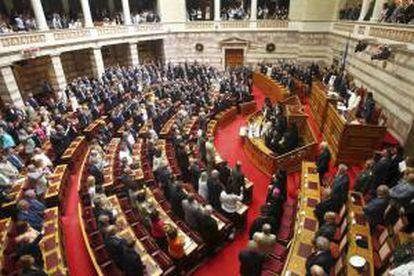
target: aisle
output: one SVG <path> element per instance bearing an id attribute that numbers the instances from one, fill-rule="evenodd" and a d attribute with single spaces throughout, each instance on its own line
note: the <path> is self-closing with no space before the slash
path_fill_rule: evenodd
<path id="1" fill-rule="evenodd" d="M 248 222 L 244 231 L 236 236 L 236 238 L 233 242 L 226 244 L 224 248 L 200 267 L 195 273 L 195 275 L 202 276 L 213 275 L 217 276 L 226 275 L 235 275 L 239 272 L 238 252 L 245 248 L 248 240 L 248 230 L 251 223 L 257 216 L 259 212 L 259 208 L 265 201 L 267 187 L 270 180 L 269 177 L 256 168 L 249 160 L 244 152 L 239 134 L 240 127 L 244 125 L 246 120 L 245 116 L 238 115 L 236 119 L 225 127 L 219 129 L 215 138 L 215 145 L 222 158 L 228 161 L 232 168 L 239 159 L 242 163 L 242 168 L 247 178 L 254 183 L 253 200 L 249 206 L 248 217 Z M 260 90 L 254 89 L 253 93 L 259 108 L 263 106 L 264 98 Z M 297 180 L 296 174 L 288 176 L 288 183 Z"/>
<path id="2" fill-rule="evenodd" d="M 84 241 L 79 222 L 78 211 L 79 196 L 77 188 L 78 186 L 78 180 L 80 176 L 80 170 L 74 175 L 70 176 L 68 193 L 65 199 L 67 201 L 66 206 L 65 214 L 62 218 L 63 231 L 65 240 L 65 250 L 68 268 L 71 276 L 91 276 L 95 275 L 95 271 Z"/>

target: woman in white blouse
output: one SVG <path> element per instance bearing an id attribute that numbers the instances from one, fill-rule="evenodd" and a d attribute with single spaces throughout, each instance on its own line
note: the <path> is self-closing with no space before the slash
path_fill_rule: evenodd
<path id="1" fill-rule="evenodd" d="M 207 201 L 208 201 L 208 192 L 207 181 L 208 177 L 207 172 L 206 173 L 205 171 L 201 173 L 198 185 L 198 194 L 202 197 Z"/>
<path id="2" fill-rule="evenodd" d="M 239 195 L 232 193 L 228 187 L 227 187 L 221 192 L 220 197 L 221 207 L 222 209 L 226 214 L 228 218 L 232 220 L 235 216 L 238 209 L 240 203 L 243 199 L 243 191 L 242 187 L 241 190 L 240 195 Z"/>

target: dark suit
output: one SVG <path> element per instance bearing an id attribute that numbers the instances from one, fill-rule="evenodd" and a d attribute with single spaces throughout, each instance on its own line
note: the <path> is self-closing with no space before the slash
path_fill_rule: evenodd
<path id="1" fill-rule="evenodd" d="M 363 208 L 364 214 L 367 219 L 368 220 L 371 227 L 371 229 L 375 229 L 375 226 L 384 222 L 384 213 L 388 205 L 389 201 L 388 199 L 384 198 L 374 198 L 368 202 Z"/>
<path id="2" fill-rule="evenodd" d="M 241 188 L 245 186 L 245 178 L 244 174 L 236 169 L 233 169 L 231 173 L 231 188 L 232 192 L 236 194 L 240 194 L 240 192 Z"/>
<path id="3" fill-rule="evenodd" d="M 176 185 L 172 185 L 172 189 L 170 191 L 170 202 L 172 207 L 172 211 L 178 216 L 182 218 L 184 217 L 184 214 L 182 206 L 182 200 L 186 198 L 186 195 L 181 188 Z"/>
<path id="4" fill-rule="evenodd" d="M 328 148 L 325 148 L 322 153 L 318 156 L 316 161 L 317 171 L 319 173 L 320 177 L 321 179 L 329 169 L 329 164 L 331 157 L 331 156 L 330 152 Z"/>
<path id="5" fill-rule="evenodd" d="M 132 248 L 126 248 L 124 251 L 121 261 L 122 263 L 122 269 L 126 276 L 143 276 L 145 267 L 138 253 Z"/>
<path id="6" fill-rule="evenodd" d="M 335 223 L 323 223 L 325 224 L 321 225 L 315 235 L 315 238 L 321 236 L 326 238 L 330 241 L 333 240 L 334 237 L 337 229 L 337 227 Z"/>
<path id="7" fill-rule="evenodd" d="M 373 179 L 371 187 L 371 192 L 376 195 L 376 189 L 379 185 L 387 183 L 383 183 L 387 180 L 388 173 L 391 165 L 391 159 L 388 157 L 382 157 L 374 164 L 373 169 Z"/>
<path id="8" fill-rule="evenodd" d="M 197 225 L 198 225 L 197 229 L 199 233 L 205 242 L 207 246 L 211 248 L 216 246 L 218 244 L 219 240 L 219 231 L 217 223 L 215 219 L 214 219 L 210 216 L 205 214 L 201 214 L 201 215 L 197 217 Z"/>
<path id="9" fill-rule="evenodd" d="M 118 268 L 122 269 L 123 265 L 123 261 L 122 259 L 123 255 L 126 245 L 126 241 L 122 238 L 121 238 L 114 235 L 109 237 L 104 241 L 105 247 L 110 257 L 116 265 Z"/>
<path id="10" fill-rule="evenodd" d="M 221 210 L 220 194 L 221 194 L 223 187 L 222 189 L 222 185 L 218 179 L 213 179 L 209 178 L 207 182 L 208 194 L 208 200 L 209 202 L 215 210 Z"/>
<path id="11" fill-rule="evenodd" d="M 95 177 L 96 183 L 96 185 L 103 185 L 104 183 L 104 175 L 102 171 L 95 165 L 91 165 L 88 170 L 89 174 L 90 174 Z"/>
<path id="12" fill-rule="evenodd" d="M 345 203 L 348 197 L 349 187 L 349 178 L 348 174 L 343 174 L 335 177 L 332 187 L 331 193 L 329 197 L 319 203 L 316 207 L 314 211 L 320 223 L 323 221 L 324 214 L 329 211 L 338 212 L 342 207 Z"/>
<path id="13" fill-rule="evenodd" d="M 190 175 L 191 183 L 196 192 L 197 190 L 198 192 L 198 183 L 201 173 L 201 172 L 200 168 L 198 164 L 194 164 L 190 166 Z"/>
<path id="14" fill-rule="evenodd" d="M 306 276 L 310 276 L 310 270 L 313 265 L 317 265 L 323 268 L 325 272 L 328 275 L 330 275 L 330 271 L 331 267 L 335 264 L 335 261 L 330 252 L 331 251 L 321 251 L 311 254 L 308 258 L 306 262 Z"/>
<path id="15" fill-rule="evenodd" d="M 248 250 L 244 250 L 240 252 L 238 257 L 240 262 L 240 272 L 241 276 L 260 276 L 262 271 L 262 267 L 265 260 L 265 256 L 261 253 Z"/>

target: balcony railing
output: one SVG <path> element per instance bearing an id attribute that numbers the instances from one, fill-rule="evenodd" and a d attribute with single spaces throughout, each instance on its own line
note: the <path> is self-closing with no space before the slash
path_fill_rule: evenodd
<path id="1" fill-rule="evenodd" d="M 265 20 L 247 21 L 222 21 L 218 22 L 210 21 L 198 21 L 175 23 L 147 23 L 138 25 L 128 26 L 119 25 L 115 26 L 97 26 L 93 28 L 86 28 L 59 30 L 52 30 L 44 32 L 16 33 L 0 35 L 0 54 L 6 54 L 11 51 L 20 51 L 28 48 L 35 47 L 41 48 L 44 45 L 53 45 L 53 43 L 72 42 L 80 39 L 85 40 L 92 39 L 96 40 L 120 37 L 129 37 L 138 36 L 142 34 L 160 34 L 172 32 L 195 32 L 206 31 L 210 32 L 219 31 L 225 32 L 229 31 L 246 30 L 282 30 L 297 31 L 297 25 L 291 24 L 287 21 L 275 20 Z M 363 35 L 369 37 L 373 37 L 398 41 L 408 43 L 414 41 L 414 27 L 407 25 L 375 24 L 364 22 L 325 22 L 327 27 L 332 26 L 332 31 L 345 34 Z"/>
<path id="2" fill-rule="evenodd" d="M 392 40 L 407 43 L 414 43 L 414 26 L 410 25 L 402 24 L 376 23 L 367 22 L 351 21 L 342 21 L 340 22 L 335 22 L 333 25 L 333 30 L 335 31 L 354 34 L 355 35 L 365 35 L 363 36 Z"/>

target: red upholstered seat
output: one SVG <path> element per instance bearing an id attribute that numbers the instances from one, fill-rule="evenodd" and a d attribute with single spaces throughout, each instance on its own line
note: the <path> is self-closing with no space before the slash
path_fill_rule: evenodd
<path id="1" fill-rule="evenodd" d="M 88 237 L 90 243 L 92 247 L 92 248 L 96 248 L 103 245 L 104 241 L 103 242 L 103 238 L 100 232 L 96 232 Z"/>
<path id="2" fill-rule="evenodd" d="M 98 264 L 100 265 L 110 261 L 109 255 L 108 254 L 104 246 L 100 246 L 102 247 L 95 249 L 95 256 Z"/>
<path id="3" fill-rule="evenodd" d="M 159 264 L 163 271 L 165 271 L 173 267 L 173 265 L 172 261 L 169 256 L 164 253 L 165 252 L 159 251 L 153 255 L 153 256 L 157 263 Z"/>
<path id="4" fill-rule="evenodd" d="M 151 238 L 148 237 L 141 240 L 141 241 L 149 254 L 151 254 L 155 252 L 159 249 L 157 245 Z"/>
<path id="5" fill-rule="evenodd" d="M 288 252 L 288 249 L 283 245 L 279 243 L 276 243 L 276 244 L 273 251 L 270 255 L 273 257 L 274 257 L 283 261 L 286 257 Z"/>
<path id="6" fill-rule="evenodd" d="M 268 259 L 270 260 L 266 262 L 264 266 L 264 270 L 268 270 L 273 272 L 279 274 L 283 271 L 284 263 L 281 261 L 277 259 Z"/>

